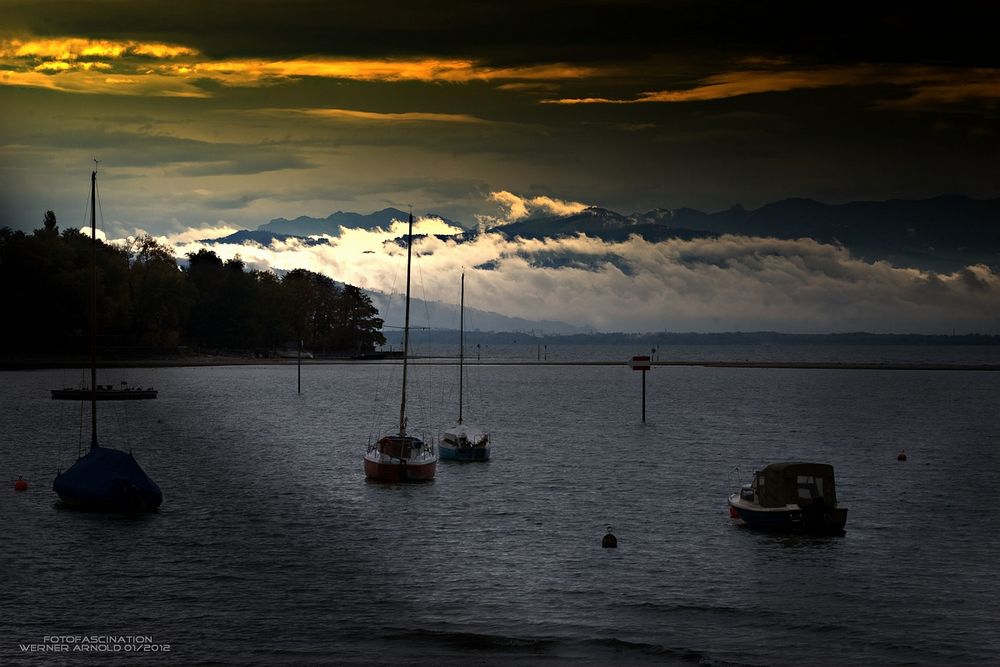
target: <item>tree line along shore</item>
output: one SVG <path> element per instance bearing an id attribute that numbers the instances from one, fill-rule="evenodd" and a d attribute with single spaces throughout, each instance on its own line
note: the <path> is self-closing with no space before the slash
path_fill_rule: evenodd
<path id="1" fill-rule="evenodd" d="M 0 329 L 1 357 L 71 358 L 89 351 L 91 262 L 95 251 L 97 288 L 96 329 L 102 357 L 182 359 L 179 350 L 223 352 L 252 357 L 268 357 L 301 342 L 306 348 L 322 354 L 365 353 L 385 343 L 378 311 L 362 289 L 301 268 L 281 274 L 249 268 L 238 258 L 224 261 L 208 249 L 189 254 L 187 267 L 180 268 L 171 252 L 149 235 L 141 235 L 122 245 L 97 242 L 74 228 L 59 232 L 54 215 L 48 212 L 42 228 L 30 233 L 0 228 L 0 279 L 4 287 L 4 324 Z"/>

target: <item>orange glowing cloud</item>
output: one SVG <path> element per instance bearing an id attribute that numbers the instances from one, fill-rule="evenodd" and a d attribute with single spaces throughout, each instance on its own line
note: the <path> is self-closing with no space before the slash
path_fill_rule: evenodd
<path id="1" fill-rule="evenodd" d="M 321 118 L 369 121 L 415 122 L 489 123 L 490 121 L 466 114 L 429 113 L 421 112 L 383 113 L 333 108 L 318 108 L 293 110 L 285 109 L 263 110 L 263 111 L 283 114 L 294 113 Z"/>
<path id="2" fill-rule="evenodd" d="M 95 40 L 80 38 L 55 38 L 30 40 L 10 39 L 0 40 L 0 58 L 29 58 L 63 60 L 74 60 L 97 57 L 106 58 L 120 58 L 130 54 L 161 59 L 198 55 L 197 50 L 182 46 L 132 41 Z"/>
<path id="3" fill-rule="evenodd" d="M 173 97 L 207 97 L 207 94 L 186 82 L 179 82 L 173 78 L 154 74 L 133 75 L 102 72 L 99 65 L 63 71 L 58 69 L 54 74 L 50 68 L 27 71 L 0 69 L 0 85 L 40 88 L 62 92 L 94 94 L 129 95 L 143 95 Z"/>
<path id="4" fill-rule="evenodd" d="M 470 59 L 425 58 L 407 59 L 373 59 L 306 57 L 287 60 L 241 59 L 211 60 L 195 49 L 182 45 L 129 40 L 119 41 L 67 37 L 44 39 L 0 39 L 0 84 L 41 87 L 69 92 L 90 93 L 127 92 L 108 85 L 127 82 L 132 94 L 207 96 L 196 84 L 198 80 L 210 80 L 228 87 L 258 87 L 300 78 L 318 78 L 381 82 L 414 81 L 440 83 L 465 83 L 475 81 L 540 82 L 596 76 L 600 70 L 592 67 L 556 63 L 518 67 L 494 68 Z M 115 76 L 107 80 L 95 79 L 91 74 L 97 68 Z M 32 76 L 32 72 L 53 75 L 47 80 Z"/>
<path id="5" fill-rule="evenodd" d="M 541 102 L 551 104 L 623 104 L 699 102 L 726 99 L 744 95 L 787 92 L 795 90 L 852 86 L 887 85 L 910 88 L 917 92 L 904 100 L 879 103 L 881 107 L 898 106 L 918 107 L 931 103 L 952 103 L 971 100 L 1000 99 L 1000 71 L 979 69 L 967 70 L 918 67 L 891 67 L 858 65 L 849 67 L 818 69 L 783 69 L 736 70 L 707 77 L 692 88 L 644 92 L 631 99 L 620 99 L 600 97 L 549 99 Z"/>
<path id="6" fill-rule="evenodd" d="M 399 59 L 371 60 L 316 58 L 305 58 L 292 60 L 274 61 L 245 59 L 195 63 L 175 66 L 172 71 L 179 74 L 216 79 L 231 85 L 252 85 L 270 80 L 303 77 L 313 77 L 387 82 L 410 81 L 463 83 L 472 81 L 556 79 L 579 78 L 592 75 L 596 71 L 592 68 L 563 65 L 536 66 L 519 68 L 494 68 L 484 67 L 471 60 L 451 59 Z"/>
<path id="7" fill-rule="evenodd" d="M 627 104 L 657 102 L 685 102 L 724 99 L 748 94 L 782 92 L 799 89 L 871 83 L 872 76 L 868 68 L 840 68 L 814 71 L 806 70 L 746 70 L 727 72 L 705 78 L 700 85 L 686 89 L 645 92 L 632 99 L 614 99 L 597 97 L 544 100 L 543 103 L 564 104 Z"/>
<path id="8" fill-rule="evenodd" d="M 965 72 L 960 76 L 941 76 L 927 79 L 922 85 L 916 87 L 912 95 L 903 99 L 880 101 L 879 108 L 903 108 L 916 109 L 973 102 L 995 102 L 1000 99 L 1000 71 L 993 69 L 975 69 Z"/>

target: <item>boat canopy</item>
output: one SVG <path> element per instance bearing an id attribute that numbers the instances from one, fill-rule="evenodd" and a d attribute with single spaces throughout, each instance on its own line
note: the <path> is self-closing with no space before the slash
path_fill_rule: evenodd
<path id="1" fill-rule="evenodd" d="M 54 480 L 53 489 L 69 504 L 94 509 L 155 509 L 162 501 L 162 491 L 145 473 L 131 454 L 119 450 L 101 447 L 93 447 L 71 467 Z"/>
<path id="2" fill-rule="evenodd" d="M 760 505 L 764 507 L 781 507 L 791 504 L 797 504 L 804 507 L 815 504 L 817 500 L 827 507 L 833 507 L 837 504 L 833 466 L 828 464 L 801 462 L 782 462 L 770 464 L 756 473 L 753 484 Z"/>

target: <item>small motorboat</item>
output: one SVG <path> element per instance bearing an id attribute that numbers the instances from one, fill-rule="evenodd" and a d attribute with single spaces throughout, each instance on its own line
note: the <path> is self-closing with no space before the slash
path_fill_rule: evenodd
<path id="1" fill-rule="evenodd" d="M 844 532 L 847 516 L 847 508 L 841 507 L 837 501 L 833 466 L 827 464 L 803 462 L 781 462 L 771 464 L 756 472 L 752 481 L 743 485 L 738 492 L 731 495 L 728 501 L 731 517 L 744 523 L 749 527 L 758 529 L 825 534 L 840 534 Z"/>

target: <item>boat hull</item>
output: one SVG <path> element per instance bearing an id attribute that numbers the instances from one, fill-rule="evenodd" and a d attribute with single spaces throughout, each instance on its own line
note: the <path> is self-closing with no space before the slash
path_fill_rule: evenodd
<path id="1" fill-rule="evenodd" d="M 385 436 L 370 447 L 364 458 L 364 466 L 366 478 L 372 481 L 393 483 L 424 482 L 432 480 L 436 473 L 438 455 L 432 446 L 428 446 L 418 438 L 410 436 Z"/>
<path id="2" fill-rule="evenodd" d="M 750 528 L 761 530 L 783 532 L 798 532 L 820 534 L 839 534 L 844 532 L 847 518 L 847 509 L 839 506 L 818 511 L 814 511 L 796 506 L 788 506 L 776 508 L 764 507 L 740 499 L 739 494 L 733 494 L 729 499 L 730 514 L 734 518 L 740 520 Z"/>
<path id="3" fill-rule="evenodd" d="M 438 448 L 441 460 L 464 462 L 480 462 L 489 461 L 490 457 L 490 447 L 452 447 L 441 443 Z"/>
<path id="4" fill-rule="evenodd" d="M 96 396 L 88 389 L 81 389 L 65 388 L 51 390 L 51 398 L 55 400 L 65 400 L 88 401 L 94 398 L 101 401 L 148 400 L 157 398 L 158 391 L 154 389 L 135 389 L 131 388 L 119 389 L 100 389 L 96 392 Z"/>
<path id="5" fill-rule="evenodd" d="M 364 463 L 365 475 L 368 480 L 377 482 L 396 483 L 425 482 L 433 480 L 436 473 L 436 461 L 427 463 L 412 463 L 403 461 L 385 462 L 374 461 L 366 457 Z"/>

